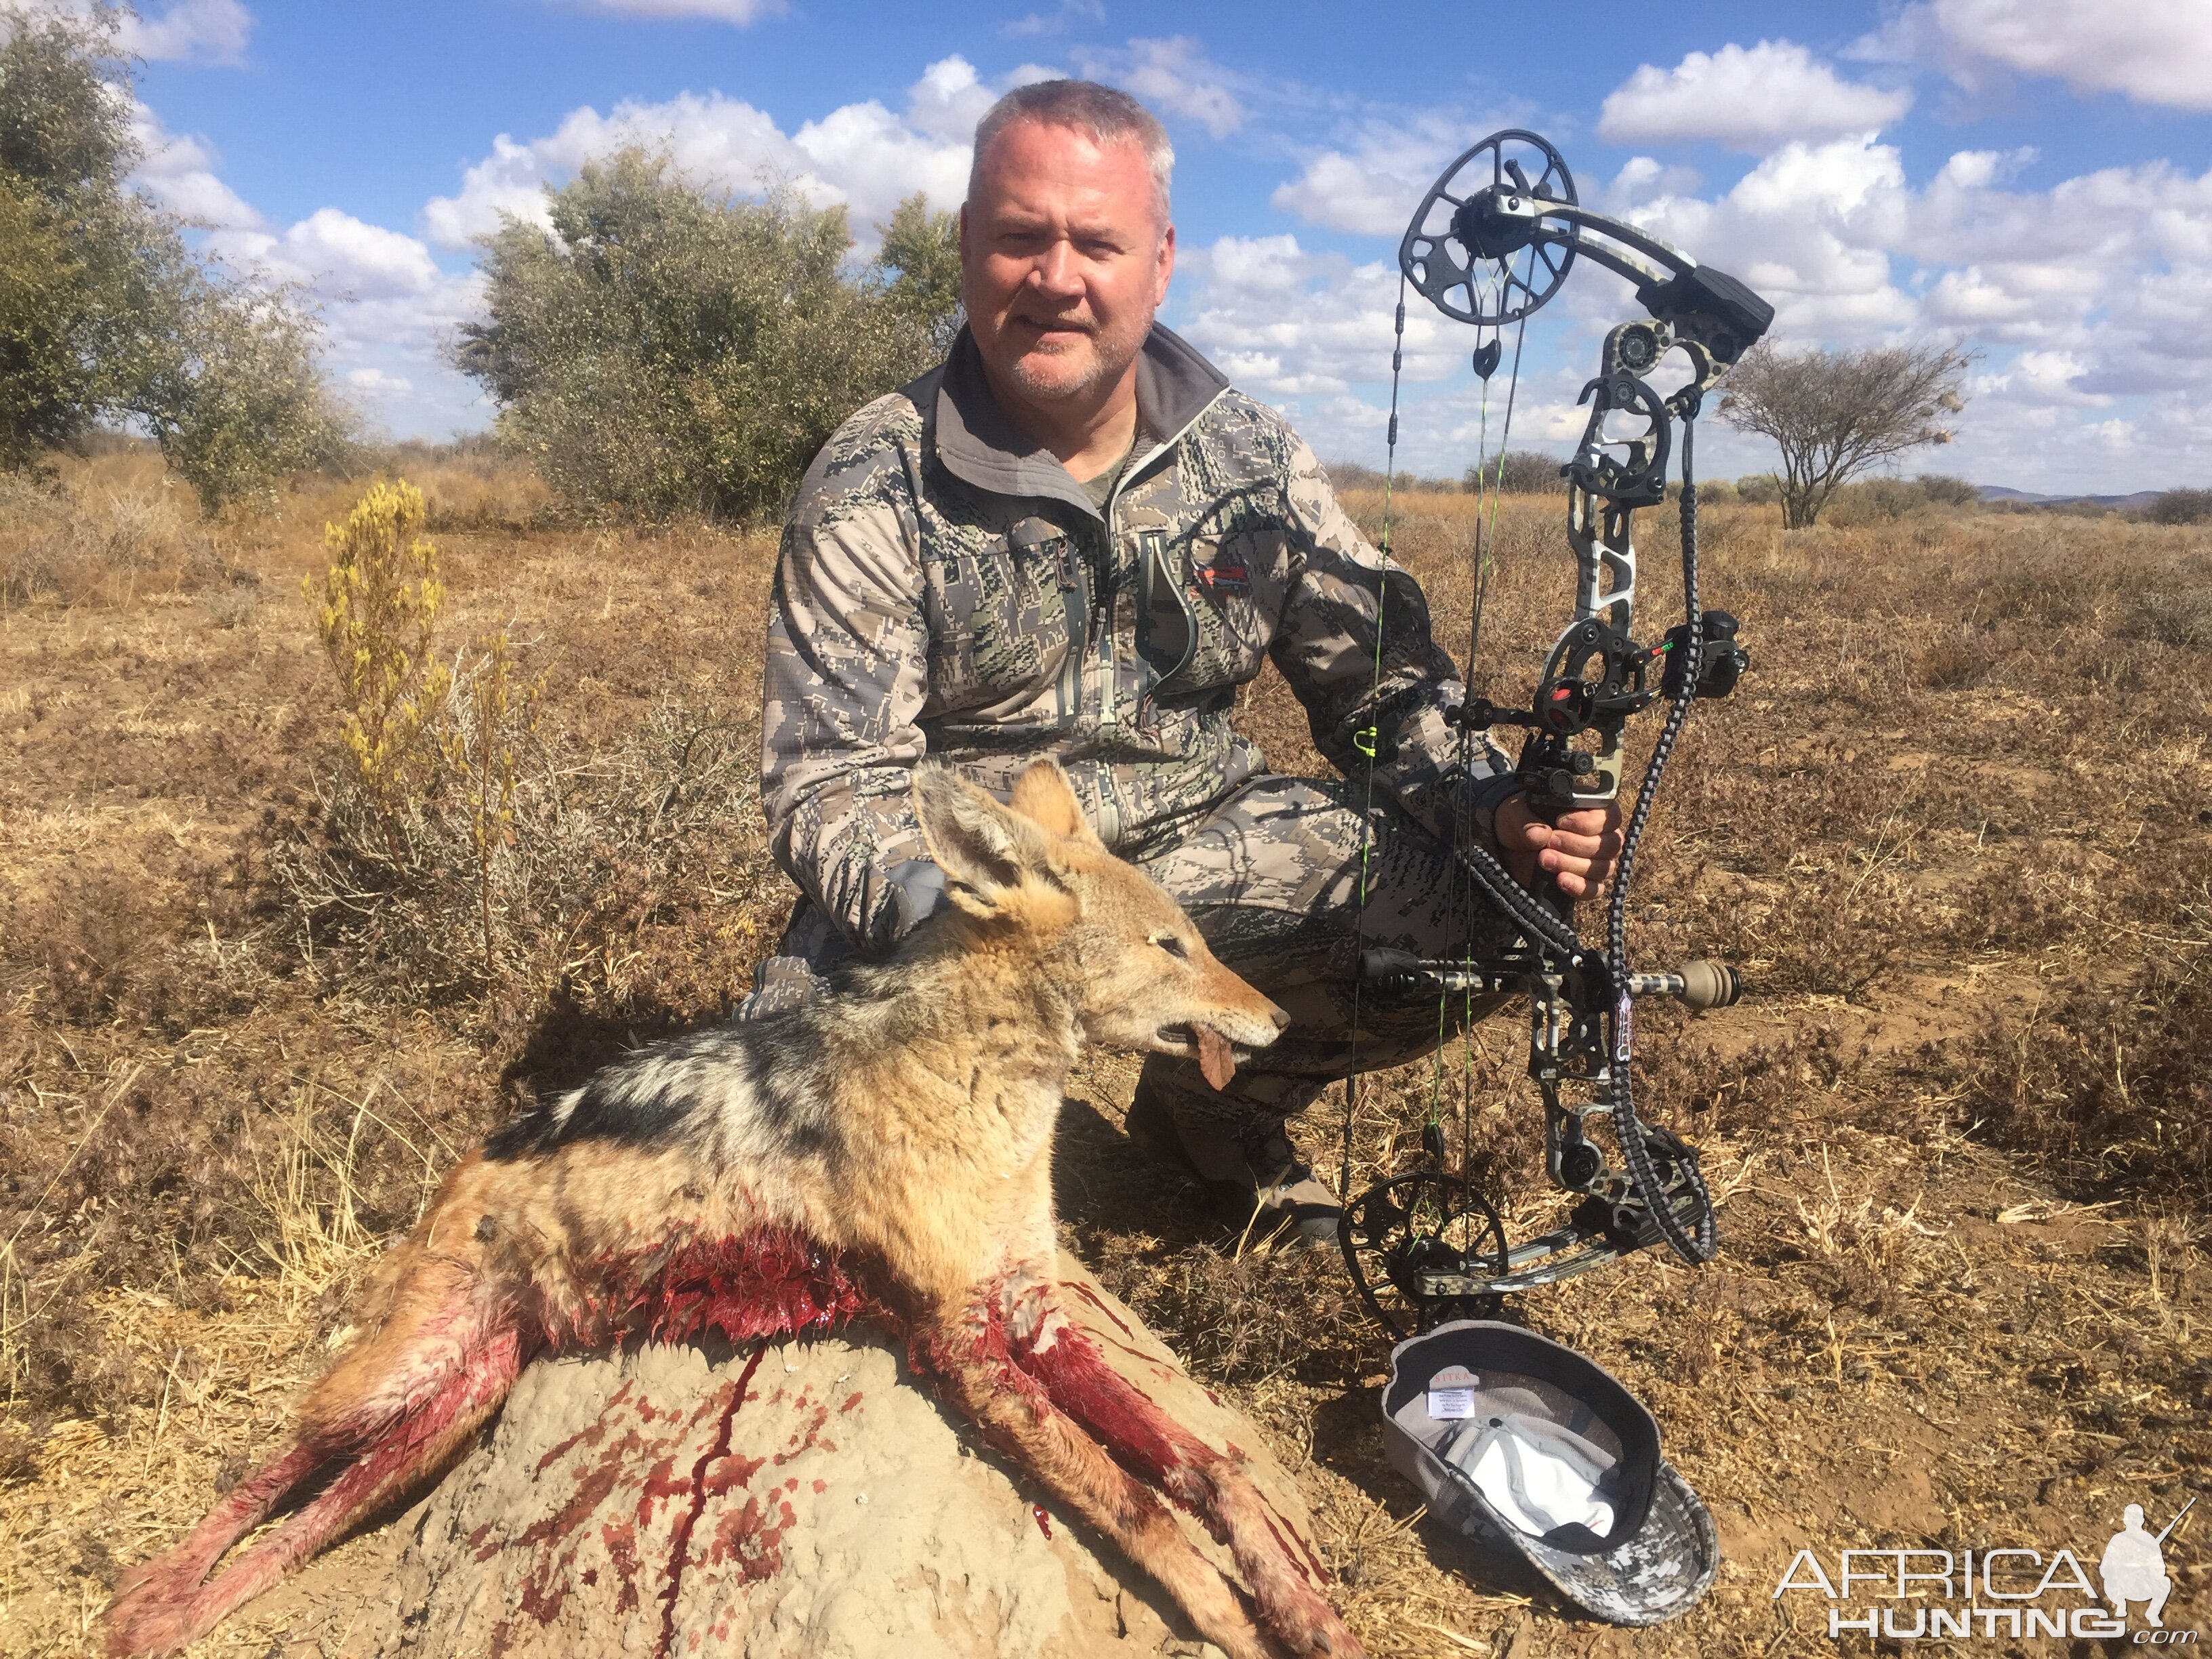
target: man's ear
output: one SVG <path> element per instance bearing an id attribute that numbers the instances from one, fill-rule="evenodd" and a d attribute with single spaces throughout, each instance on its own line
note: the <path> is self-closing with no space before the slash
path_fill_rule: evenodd
<path id="1" fill-rule="evenodd" d="M 1010 796 L 1010 808 L 1054 835 L 1101 846 L 1064 771 L 1055 762 L 1045 758 L 1030 765 L 1018 780 Z"/>
<path id="2" fill-rule="evenodd" d="M 915 769 L 912 790 L 916 814 L 929 854 L 945 874 L 948 896 L 955 905 L 971 915 L 987 918 L 1005 915 L 1026 878 L 1059 887 L 1045 845 L 1032 823 L 1002 807 L 991 795 L 944 765 L 925 763 Z"/>

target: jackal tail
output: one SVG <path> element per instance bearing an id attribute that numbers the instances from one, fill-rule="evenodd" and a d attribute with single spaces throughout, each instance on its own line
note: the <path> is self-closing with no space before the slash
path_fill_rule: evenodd
<path id="1" fill-rule="evenodd" d="M 106 1646 L 111 1656 L 168 1655 L 185 1647 L 361 1520 L 439 1471 L 502 1401 L 537 1345 L 527 1340 L 513 1310 L 480 1309 L 477 1276 L 459 1263 L 427 1257 L 410 1244 L 404 1273 L 390 1280 L 389 1308 L 380 1327 L 342 1358 L 309 1398 L 299 1436 L 288 1449 L 239 1483 L 181 1544 L 125 1575 L 107 1614 Z M 223 1565 L 231 1548 L 280 1508 L 293 1510 L 276 1528 Z"/>

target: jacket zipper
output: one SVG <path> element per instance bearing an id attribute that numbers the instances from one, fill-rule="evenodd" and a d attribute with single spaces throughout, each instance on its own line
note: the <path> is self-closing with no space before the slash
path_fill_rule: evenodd
<path id="1" fill-rule="evenodd" d="M 1139 460 L 1125 467 L 1109 491 L 1104 511 L 1105 550 L 1098 576 L 1107 589 L 1104 606 L 1093 606 L 1094 617 L 1099 612 L 1099 660 L 1103 672 L 1103 696 L 1099 723 L 1102 729 L 1117 724 L 1116 699 L 1117 678 L 1113 653 L 1122 595 L 1112 579 L 1118 564 L 1116 544 L 1116 510 L 1120 495 L 1160 457 L 1169 453 L 1223 395 L 1218 390 L 1190 418 Z M 1101 812 L 1097 832 L 1109 848 L 1117 842 L 1122 811 L 1115 793 L 1110 767 L 1100 770 Z"/>

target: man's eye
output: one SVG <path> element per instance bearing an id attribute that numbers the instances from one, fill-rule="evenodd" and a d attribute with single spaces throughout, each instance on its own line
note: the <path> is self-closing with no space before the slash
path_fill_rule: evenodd
<path id="1" fill-rule="evenodd" d="M 1152 942 L 1169 955 L 1178 959 L 1187 960 L 1188 953 L 1183 943 L 1176 937 L 1170 935 L 1156 938 Z"/>

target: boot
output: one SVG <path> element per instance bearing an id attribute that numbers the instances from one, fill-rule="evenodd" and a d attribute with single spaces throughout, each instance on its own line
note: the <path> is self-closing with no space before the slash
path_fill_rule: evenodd
<path id="1" fill-rule="evenodd" d="M 1126 1118 L 1127 1131 L 1163 1155 L 1184 1165 L 1215 1194 L 1223 1218 L 1255 1240 L 1273 1237 L 1297 1246 L 1335 1245 L 1341 1209 L 1335 1195 L 1299 1158 L 1279 1118 L 1258 1119 L 1243 1129 L 1180 1110 L 1141 1080 Z"/>

